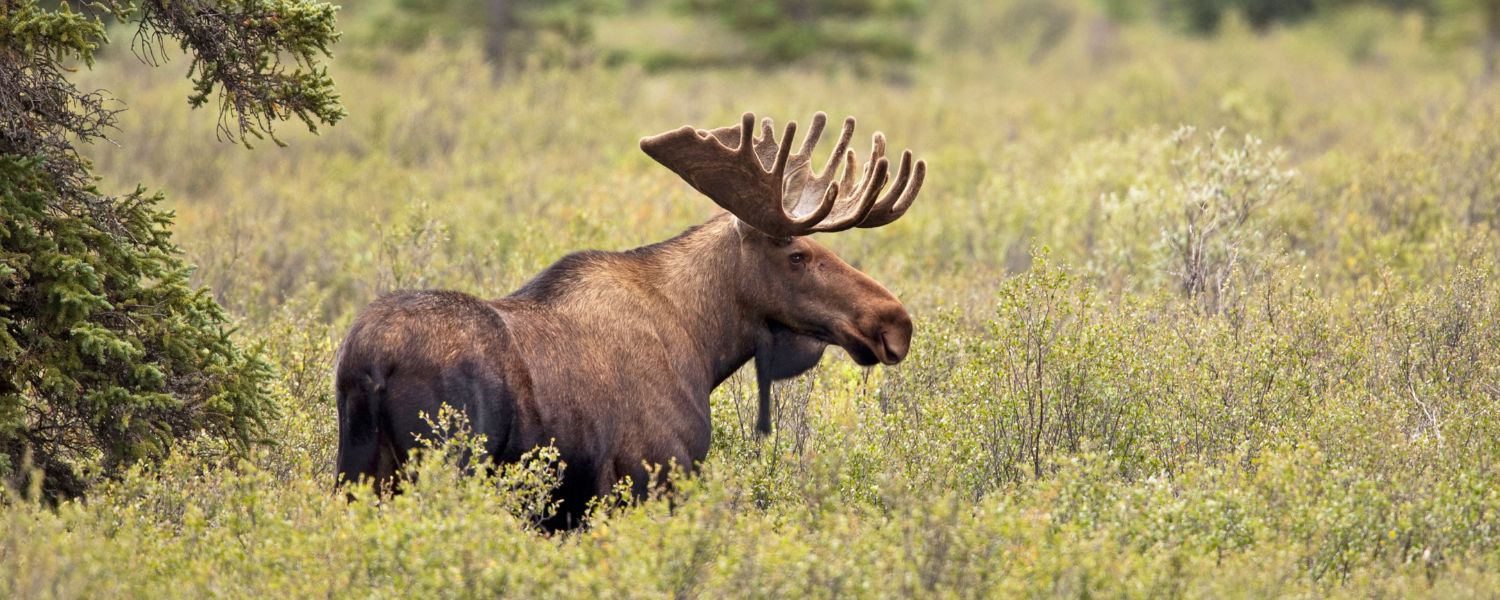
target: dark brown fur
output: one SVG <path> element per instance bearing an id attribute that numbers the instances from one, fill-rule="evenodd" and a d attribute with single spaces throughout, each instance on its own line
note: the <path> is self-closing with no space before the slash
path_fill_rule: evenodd
<path id="1" fill-rule="evenodd" d="M 567 466 L 557 495 L 562 508 L 549 527 L 571 527 L 583 514 L 589 501 L 628 476 L 637 495 L 647 492 L 647 464 L 691 467 L 706 456 L 710 440 L 709 392 L 759 352 L 764 358 L 763 379 L 793 377 L 814 365 L 828 342 L 844 347 L 858 364 L 897 363 L 906 355 L 912 326 L 904 307 L 885 288 L 809 238 L 774 239 L 723 214 L 668 241 L 625 252 L 583 252 L 564 257 L 506 299 L 487 301 L 454 291 L 399 291 L 375 301 L 355 319 L 336 360 L 336 391 L 341 431 L 337 467 L 340 483 L 369 478 L 389 483 L 428 427 L 420 415 L 435 415 L 443 402 L 461 409 L 488 443 L 487 452 L 498 462 L 514 461 L 530 449 L 554 443 Z"/>

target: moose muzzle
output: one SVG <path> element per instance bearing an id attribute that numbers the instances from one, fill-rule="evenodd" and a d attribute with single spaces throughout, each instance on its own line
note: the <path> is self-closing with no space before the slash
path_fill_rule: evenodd
<path id="1" fill-rule="evenodd" d="M 913 327 L 908 313 L 899 303 L 891 302 L 869 311 L 845 327 L 837 328 L 833 333 L 834 342 L 846 350 L 856 363 L 865 366 L 880 364 L 893 365 L 902 361 L 908 353 Z"/>

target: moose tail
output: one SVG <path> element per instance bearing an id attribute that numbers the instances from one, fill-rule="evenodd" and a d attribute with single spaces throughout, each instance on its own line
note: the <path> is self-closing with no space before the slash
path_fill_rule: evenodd
<path id="1" fill-rule="evenodd" d="M 376 480 L 377 485 L 385 483 L 393 474 L 392 450 L 388 444 L 389 434 L 381 429 L 381 412 L 387 391 L 385 378 L 375 371 L 340 378 L 336 393 L 340 429 L 338 453 L 336 461 L 337 483 L 341 487 L 368 479 Z"/>

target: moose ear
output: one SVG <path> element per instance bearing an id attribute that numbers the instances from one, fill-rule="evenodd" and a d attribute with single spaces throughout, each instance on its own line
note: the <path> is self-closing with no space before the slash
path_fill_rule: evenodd
<path id="1" fill-rule="evenodd" d="M 731 225 L 742 242 L 749 237 L 768 240 L 775 246 L 780 247 L 790 244 L 793 238 L 774 236 L 761 231 L 736 217 L 731 214 Z"/>

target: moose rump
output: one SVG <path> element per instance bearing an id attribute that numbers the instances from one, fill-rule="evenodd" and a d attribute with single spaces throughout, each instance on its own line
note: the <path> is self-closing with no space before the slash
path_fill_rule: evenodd
<path id="1" fill-rule="evenodd" d="M 386 487 L 396 485 L 399 468 L 405 464 L 421 438 L 434 439 L 433 422 L 444 404 L 462 411 L 473 434 L 482 435 L 487 459 L 498 464 L 514 462 L 536 447 L 556 444 L 566 468 L 554 496 L 561 503 L 551 527 L 567 526 L 582 516 L 589 499 L 605 491 L 598 488 L 602 479 L 613 485 L 613 474 L 594 459 L 604 453 L 598 442 L 607 439 L 604 422 L 576 412 L 565 418 L 547 418 L 537 410 L 530 373 L 498 305 L 469 295 L 451 291 L 403 291 L 384 296 L 363 310 L 352 326 L 336 358 L 335 388 L 340 428 L 337 474 L 340 485 L 368 479 Z M 554 436 L 542 439 L 542 431 Z"/>
<path id="2" fill-rule="evenodd" d="M 435 419 L 444 403 L 463 411 L 475 433 L 486 436 L 486 452 L 497 458 L 518 458 L 524 450 L 512 450 L 524 443 L 518 436 L 518 394 L 528 393 L 529 383 L 524 367 L 511 351 L 511 338 L 503 319 L 490 304 L 469 295 L 448 291 L 397 292 L 380 298 L 359 315 L 339 351 L 336 361 L 335 387 L 340 431 L 337 471 L 340 483 L 353 483 L 365 477 L 383 483 L 393 482 L 398 465 L 404 464 L 421 436 L 431 438 L 434 433 L 428 419 Z"/>

